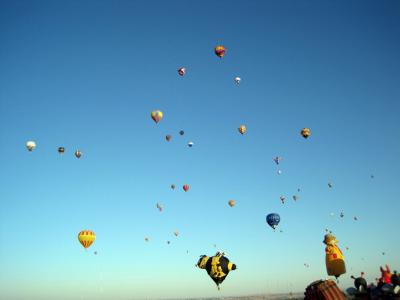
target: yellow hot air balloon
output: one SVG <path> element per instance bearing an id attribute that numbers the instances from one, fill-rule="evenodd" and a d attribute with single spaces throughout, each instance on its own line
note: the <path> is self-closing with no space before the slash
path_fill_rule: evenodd
<path id="1" fill-rule="evenodd" d="M 230 207 L 233 207 L 235 204 L 235 200 L 229 200 L 229 202 L 228 203 Z"/>
<path id="2" fill-rule="evenodd" d="M 161 122 L 162 116 L 163 118 L 163 113 L 159 110 L 154 110 L 156 111 L 152 111 L 151 113 L 151 117 L 157 124 L 160 120 Z"/>
<path id="3" fill-rule="evenodd" d="M 94 232 L 90 230 L 82 230 L 78 235 L 78 239 L 79 241 L 85 249 L 89 248 L 95 240 L 96 238 L 96 236 Z"/>
<path id="4" fill-rule="evenodd" d="M 238 129 L 239 132 L 243 135 L 246 131 L 247 130 L 245 125 L 240 125 L 240 127 Z"/>
<path id="5" fill-rule="evenodd" d="M 305 138 L 307 139 L 310 135 L 311 133 L 309 128 L 303 128 L 301 131 L 301 135 Z"/>

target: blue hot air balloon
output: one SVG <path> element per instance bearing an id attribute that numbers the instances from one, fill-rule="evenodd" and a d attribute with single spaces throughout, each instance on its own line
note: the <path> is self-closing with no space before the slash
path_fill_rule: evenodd
<path id="1" fill-rule="evenodd" d="M 266 221 L 275 231 L 275 229 L 279 223 L 280 222 L 280 218 L 279 214 L 275 213 L 271 213 L 266 216 Z"/>

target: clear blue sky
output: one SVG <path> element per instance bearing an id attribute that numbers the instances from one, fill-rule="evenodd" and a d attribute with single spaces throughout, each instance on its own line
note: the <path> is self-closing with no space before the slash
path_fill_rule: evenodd
<path id="1" fill-rule="evenodd" d="M 399 225 L 400 81 L 400 1 L 313 1 L 66 1 L 0 1 L 0 299 L 131 299 L 223 296 L 303 290 L 309 282 L 326 277 L 323 236 L 327 227 L 335 233 L 345 254 L 348 273 L 341 277 L 340 286 L 345 289 L 353 282 L 348 278 L 365 270 L 369 282 L 379 275 L 379 266 L 387 263 L 400 270 L 398 232 Z M 194 267 L 200 254 L 213 255 L 217 249 L 224 250 L 239 269 L 230 273 L 219 293 L 205 271 Z M 87 252 L 77 241 L 77 232 L 91 228 L 98 236 Z M 274 231 L 265 224 L 265 217 L 270 211 L 281 214 L 280 230 Z M 164 118 L 157 126 L 149 117 L 153 109 L 163 110 Z M 222 61 L 214 55 L 213 48 L 222 43 L 228 50 Z M 36 140 L 37 148 L 30 154 L 25 147 L 26 140 Z M 280 176 L 272 159 L 276 155 L 283 156 Z M 313 134 L 307 141 L 298 132 L 308 126 Z M 72 155 L 78 147 L 84 153 L 80 161 Z M 237 130 L 244 123 L 249 130 L 242 137 Z M 187 75 L 179 77 L 177 68 L 187 67 Z M 155 206 L 158 201 L 165 206 L 161 215 Z M 235 75 L 243 78 L 240 87 L 234 84 Z M 56 152 L 59 146 L 67 148 L 63 157 Z M 181 189 L 185 182 L 192 188 L 186 194 Z M 231 209 L 226 203 L 233 198 L 237 204 Z M 163 137 L 167 134 L 174 136 L 169 144 Z M 190 139 L 195 143 L 193 149 L 185 146 Z M 287 197 L 285 205 L 280 204 L 280 195 Z M 300 197 L 296 204 L 291 198 L 295 193 Z M 181 234 L 177 239 L 172 233 L 178 229 Z M 173 183 L 178 187 L 173 191 L 168 187 Z"/>

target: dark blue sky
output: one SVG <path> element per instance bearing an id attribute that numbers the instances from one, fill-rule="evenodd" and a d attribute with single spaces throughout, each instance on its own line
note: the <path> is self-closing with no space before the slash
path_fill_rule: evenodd
<path id="1" fill-rule="evenodd" d="M 79 299 L 116 299 L 234 295 L 303 290 L 310 281 L 326 277 L 323 236 L 327 227 L 336 234 L 345 253 L 348 272 L 340 282 L 342 289 L 351 284 L 350 275 L 365 271 L 369 281 L 379 276 L 379 266 L 388 263 L 398 269 L 400 245 L 395 240 L 398 202 L 400 137 L 399 131 L 400 95 L 400 2 L 393 1 L 118 1 L 0 1 L 0 293 L 9 299 Z M 200 254 L 213 254 L 217 249 L 225 250 L 238 269 L 230 274 L 218 293 L 205 272 L 193 267 Z M 96 231 L 97 239 L 86 254 L 75 236 L 82 228 Z M 280 213 L 282 232 L 274 232 L 265 224 L 265 215 L 271 212 Z M 219 60 L 212 51 L 218 43 L 228 48 L 225 57 Z M 150 112 L 156 109 L 163 111 L 164 119 L 157 125 L 150 119 Z M 23 145 L 29 140 L 36 140 L 37 148 L 30 154 Z M 303 127 L 311 128 L 311 136 L 307 141 L 298 134 Z M 272 157 L 283 156 L 280 176 Z M 242 137 L 237 130 L 244 123 L 249 131 Z M 178 67 L 186 67 L 188 73 L 182 78 L 177 73 Z M 84 154 L 79 161 L 73 154 L 77 148 Z M 161 215 L 155 207 L 158 201 L 165 206 Z M 63 157 L 56 152 L 59 146 L 67 148 Z M 186 194 L 182 190 L 182 185 L 187 183 L 192 188 Z M 227 205 L 228 199 L 236 199 L 234 209 Z M 243 78 L 239 87 L 233 82 L 236 76 Z M 167 133 L 174 136 L 169 144 L 164 138 Z M 283 195 L 287 200 L 283 206 L 278 198 Z M 174 192 L 168 187 L 173 183 L 178 186 Z M 296 203 L 291 198 L 295 193 L 300 197 Z M 175 230 L 181 231 L 178 239 L 172 234 Z M 186 146 L 188 141 L 194 141 L 193 149 Z"/>

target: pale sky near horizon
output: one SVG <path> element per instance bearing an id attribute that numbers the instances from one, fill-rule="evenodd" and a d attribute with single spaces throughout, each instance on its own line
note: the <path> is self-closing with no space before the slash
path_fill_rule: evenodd
<path id="1" fill-rule="evenodd" d="M 340 277 L 339 286 L 344 289 L 353 284 L 350 277 L 364 271 L 369 282 L 380 276 L 379 267 L 387 263 L 395 270 L 400 270 L 398 232 L 399 223 L 400 83 L 400 2 L 396 1 L 172 1 L 2 1 L 0 7 L 0 300 L 30 299 L 139 299 L 232 296 L 284 292 L 301 292 L 312 281 L 326 277 L 323 237 L 327 228 L 337 236 L 346 259 L 347 273 Z M 201 254 L 212 255 L 222 249 L 238 268 L 230 273 L 218 291 L 205 271 L 194 267 Z M 98 236 L 86 252 L 77 240 L 78 231 L 92 229 Z M 265 216 L 272 212 L 280 213 L 281 221 L 275 233 L 266 223 Z M 158 125 L 150 119 L 150 112 L 159 108 L 165 115 Z M 227 48 L 226 56 L 220 60 L 214 53 L 214 47 L 220 44 Z M 32 152 L 26 151 L 25 142 L 33 139 L 38 147 Z M 311 128 L 311 137 L 306 140 L 299 133 L 303 127 Z M 247 126 L 246 134 L 240 135 L 237 129 L 242 123 Z M 187 67 L 183 78 L 177 74 L 178 67 Z M 272 161 L 275 156 L 283 157 L 279 167 Z M 84 154 L 79 160 L 73 156 L 77 148 Z M 56 153 L 59 146 L 65 146 L 65 155 Z M 228 207 L 229 199 L 236 199 L 235 208 Z M 156 207 L 158 201 L 165 207 L 161 214 Z M 236 76 L 243 78 L 238 87 L 233 80 Z M 184 183 L 191 186 L 186 194 L 182 189 Z M 171 142 L 165 141 L 165 134 L 172 134 Z M 285 204 L 280 203 L 279 196 L 286 196 Z M 192 148 L 186 147 L 189 141 L 195 142 Z"/>

